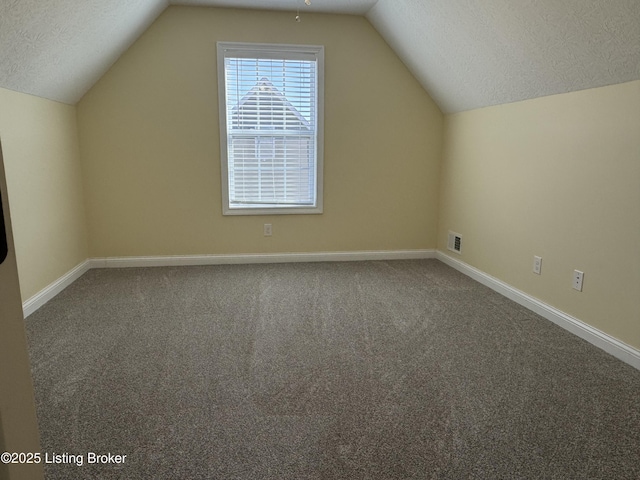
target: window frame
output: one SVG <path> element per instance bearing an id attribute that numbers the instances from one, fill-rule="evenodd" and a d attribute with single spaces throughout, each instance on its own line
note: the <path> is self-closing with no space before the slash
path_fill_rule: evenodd
<path id="1" fill-rule="evenodd" d="M 221 165 L 221 182 L 223 215 L 271 215 L 294 214 L 323 214 L 323 171 L 324 119 L 324 46 L 227 42 L 217 42 L 217 59 Z M 315 155 L 316 179 L 315 192 L 315 205 L 277 205 L 242 207 L 231 207 L 229 195 L 230 184 L 228 162 L 228 145 L 226 91 L 225 58 L 232 57 L 288 59 L 305 58 L 311 55 L 315 56 L 317 81 L 316 88 L 316 134 Z"/>

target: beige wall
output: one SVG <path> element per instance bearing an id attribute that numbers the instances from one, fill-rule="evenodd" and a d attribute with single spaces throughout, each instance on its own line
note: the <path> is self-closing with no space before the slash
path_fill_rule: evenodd
<path id="1" fill-rule="evenodd" d="M 438 245 L 445 253 L 447 231 L 452 230 L 463 235 L 463 261 L 549 304 L 582 320 L 636 348 L 640 347 L 640 182 L 640 81 L 630 83 L 548 97 L 448 116 L 445 122 L 444 160 L 442 169 Z M 585 271 L 583 293 L 570 288 L 573 269 Z M 533 255 L 543 256 L 542 276 L 532 274 Z"/>
<path id="2" fill-rule="evenodd" d="M 34 398 L 23 318 L 19 283 L 11 223 L 11 216 L 3 166 L 2 151 L 0 151 L 0 188 L 9 249 L 7 258 L 0 266 L 0 452 L 40 452 Z M 34 480 L 43 478 L 43 466 L 36 464 L 26 465 L 11 464 L 7 465 L 0 463 L 0 478 L 8 480 Z"/>
<path id="3" fill-rule="evenodd" d="M 78 104 L 79 136 L 84 168 L 91 256 L 103 256 L 406 249 L 436 248 L 437 195 L 443 114 L 364 17 L 305 14 L 301 23 L 295 23 L 292 12 L 265 12 L 173 6 L 168 8 Z M 324 215 L 222 217 L 216 59 L 216 41 L 321 44 L 326 48 Z M 273 223 L 273 237 L 264 238 L 262 224 Z"/>
<path id="4" fill-rule="evenodd" d="M 88 252 L 75 107 L 0 88 L 0 136 L 3 145 L 9 197 L 11 202 L 18 268 L 23 302 L 66 273 L 87 258 Z"/>

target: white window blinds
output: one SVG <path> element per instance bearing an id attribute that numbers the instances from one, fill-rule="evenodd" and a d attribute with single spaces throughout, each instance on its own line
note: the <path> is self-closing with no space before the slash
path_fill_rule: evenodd
<path id="1" fill-rule="evenodd" d="M 284 46 L 280 45 L 218 44 L 219 63 L 222 59 L 223 89 L 220 93 L 223 170 L 223 182 L 226 182 L 225 213 L 319 213 L 321 206 L 321 94 L 322 47 Z"/>

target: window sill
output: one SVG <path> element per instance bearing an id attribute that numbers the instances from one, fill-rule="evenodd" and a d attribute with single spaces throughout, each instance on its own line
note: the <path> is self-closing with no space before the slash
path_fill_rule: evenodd
<path id="1" fill-rule="evenodd" d="M 255 215 L 280 215 L 303 214 L 322 214 L 323 210 L 322 206 L 310 207 L 260 207 L 238 208 L 233 208 L 223 207 L 223 215 L 227 216 L 242 215 L 246 216 Z"/>

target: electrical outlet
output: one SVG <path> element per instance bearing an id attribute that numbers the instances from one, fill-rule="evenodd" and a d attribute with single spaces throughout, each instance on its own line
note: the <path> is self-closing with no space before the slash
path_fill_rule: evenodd
<path id="1" fill-rule="evenodd" d="M 573 280 L 572 285 L 574 289 L 578 291 L 582 291 L 583 286 L 583 282 L 584 272 L 578 270 L 574 270 L 573 275 Z"/>
<path id="2" fill-rule="evenodd" d="M 541 268 L 542 258 L 538 256 L 534 256 L 533 268 L 533 272 L 538 275 L 542 274 L 541 273 Z"/>
<path id="3" fill-rule="evenodd" d="M 272 236 L 272 224 L 264 224 L 264 236 Z"/>

